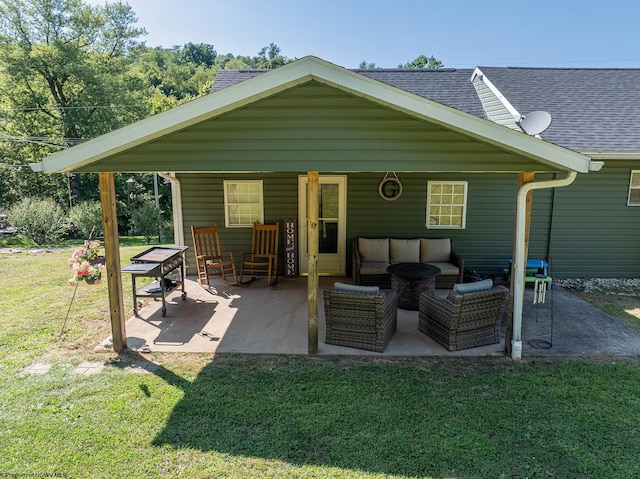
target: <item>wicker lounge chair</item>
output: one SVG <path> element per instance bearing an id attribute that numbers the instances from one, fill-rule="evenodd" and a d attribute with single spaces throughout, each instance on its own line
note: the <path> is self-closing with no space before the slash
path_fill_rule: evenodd
<path id="1" fill-rule="evenodd" d="M 505 305 L 509 290 L 502 286 L 495 286 L 483 291 L 461 293 L 453 291 L 444 299 L 439 299 L 428 293 L 424 293 L 420 296 L 419 317 L 418 329 L 426 334 L 451 351 L 498 343 L 500 339 L 500 326 Z"/>
<path id="2" fill-rule="evenodd" d="M 383 352 L 386 346 L 397 330 L 397 315 L 398 295 L 393 292 L 364 292 L 340 289 L 335 287 L 328 287 L 323 290 L 326 327 L 325 343 L 379 352 Z"/>

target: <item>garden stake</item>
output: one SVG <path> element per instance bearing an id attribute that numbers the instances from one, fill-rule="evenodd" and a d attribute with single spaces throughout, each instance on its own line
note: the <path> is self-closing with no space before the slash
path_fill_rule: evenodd
<path id="1" fill-rule="evenodd" d="M 60 339 L 61 339 L 69 314 L 71 308 L 74 300 L 78 285 L 78 283 L 76 283 L 74 288 L 74 292 L 64 321 L 61 332 L 59 338 Z"/>

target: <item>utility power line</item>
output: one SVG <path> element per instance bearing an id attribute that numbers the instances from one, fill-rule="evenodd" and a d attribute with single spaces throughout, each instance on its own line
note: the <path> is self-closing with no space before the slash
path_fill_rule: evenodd
<path id="1" fill-rule="evenodd" d="M 54 146 L 62 148 L 67 148 L 69 144 L 75 145 L 87 141 L 86 139 L 78 138 L 58 138 L 42 137 L 30 136 L 22 137 L 16 136 L 0 135 L 0 141 L 3 141 L 19 143 L 28 143 L 41 144 L 49 146 Z M 67 144 L 62 144 L 63 142 Z"/>
<path id="2" fill-rule="evenodd" d="M 11 111 L 21 111 L 25 112 L 32 111 L 42 111 L 54 109 L 59 110 L 72 110 L 95 109 L 108 109 L 131 108 L 143 108 L 147 105 L 138 105 L 134 104 L 132 105 L 100 105 L 78 106 L 68 106 L 64 107 L 60 106 L 44 107 L 35 107 L 13 108 L 7 108 L 4 110 Z"/>

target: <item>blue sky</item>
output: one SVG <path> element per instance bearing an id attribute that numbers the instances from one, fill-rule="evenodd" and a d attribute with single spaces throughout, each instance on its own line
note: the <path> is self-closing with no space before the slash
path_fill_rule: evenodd
<path id="1" fill-rule="evenodd" d="M 276 43 L 286 57 L 293 58 L 314 55 L 344 67 L 355 68 L 363 60 L 391 68 L 414 59 L 421 54 L 432 55 L 444 63 L 445 67 L 466 68 L 475 66 L 590 67 L 640 67 L 640 1 L 510 0 L 463 1 L 459 0 L 324 0 L 311 2 L 303 0 L 127 0 L 149 34 L 143 38 L 147 45 L 168 47 L 192 42 L 213 44 L 217 52 L 252 56 L 269 43 Z M 94 5 L 104 0 L 90 0 Z"/>

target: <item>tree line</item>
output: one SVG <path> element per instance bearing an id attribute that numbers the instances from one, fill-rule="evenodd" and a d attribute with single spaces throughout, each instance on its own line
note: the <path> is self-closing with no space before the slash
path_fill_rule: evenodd
<path id="1" fill-rule="evenodd" d="M 93 6 L 78 0 L 4 0 L 0 5 L 0 212 L 25 198 L 50 198 L 66 210 L 84 201 L 99 201 L 97 174 L 48 175 L 32 172 L 28 165 L 49 155 L 178 105 L 208 93 L 219 69 L 274 69 L 292 61 L 273 43 L 260 49 L 255 56 L 219 54 L 211 44 L 193 43 L 167 48 L 146 46 L 141 39 L 147 31 L 137 24 L 137 18 L 129 5 L 120 1 Z M 137 199 L 152 190 L 153 174 L 116 174 L 116 188 L 124 211 L 134 206 L 129 198 L 133 179 L 139 190 L 135 195 Z M 439 68 L 443 64 L 434 58 L 423 55 L 399 68 Z M 159 192 L 166 206 L 169 196 L 169 186 L 160 181 Z M 375 68 L 375 63 L 362 62 L 361 68 Z"/>

